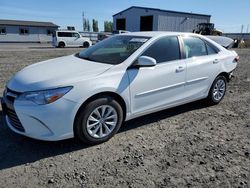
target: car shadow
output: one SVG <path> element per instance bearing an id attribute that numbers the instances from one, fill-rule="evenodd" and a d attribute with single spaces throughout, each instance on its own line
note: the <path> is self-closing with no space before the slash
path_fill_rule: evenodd
<path id="1" fill-rule="evenodd" d="M 50 46 L 31 46 L 33 47 L 28 47 L 28 49 L 53 49 L 56 47 Z"/>
<path id="2" fill-rule="evenodd" d="M 14 133 L 7 128 L 3 123 L 3 118 L 2 111 L 0 111 L 0 170 L 9 168 L 37 161 L 41 159 L 55 156 L 79 150 L 83 150 L 91 146 L 84 145 L 75 139 L 69 139 L 67 140 L 54 142 L 40 141 L 22 136 Z M 192 103 L 165 110 L 155 113 L 138 118 L 129 121 L 125 123 L 120 130 L 118 134 L 122 132 L 129 131 L 136 128 L 147 125 L 153 122 L 155 122 L 190 111 L 208 107 L 208 105 L 203 101 L 197 101 Z"/>

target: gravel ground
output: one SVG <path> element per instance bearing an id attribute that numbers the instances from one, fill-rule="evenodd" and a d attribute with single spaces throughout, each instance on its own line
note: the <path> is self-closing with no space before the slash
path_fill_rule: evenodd
<path id="1" fill-rule="evenodd" d="M 241 59 L 236 71 L 234 80 L 229 84 L 228 91 L 224 99 L 218 106 L 207 106 L 204 101 L 200 101 L 163 111 L 127 122 L 122 128 L 122 130 L 109 141 L 100 145 L 89 147 L 82 145 L 73 139 L 57 142 L 46 142 L 30 139 L 11 132 L 4 124 L 0 114 L 0 187 L 133 187 L 250 187 L 250 78 L 250 49 L 237 50 Z M 34 48 L 8 49 L 0 47 L 0 92 L 2 92 L 6 81 L 15 73 L 27 65 L 43 60 L 74 53 L 82 49 L 68 49 Z"/>

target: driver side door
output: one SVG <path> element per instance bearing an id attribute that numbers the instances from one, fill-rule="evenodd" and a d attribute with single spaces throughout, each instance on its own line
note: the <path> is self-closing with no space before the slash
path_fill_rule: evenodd
<path id="1" fill-rule="evenodd" d="M 72 33 L 72 45 L 75 46 L 82 46 L 83 45 L 83 41 L 81 39 L 80 35 L 77 33 Z"/>

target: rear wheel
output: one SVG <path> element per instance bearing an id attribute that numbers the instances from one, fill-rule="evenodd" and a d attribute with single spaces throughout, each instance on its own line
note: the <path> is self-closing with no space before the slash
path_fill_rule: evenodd
<path id="1" fill-rule="evenodd" d="M 98 144 L 104 142 L 108 140 L 119 130 L 123 120 L 123 113 L 122 109 L 120 105 L 117 101 L 110 97 L 103 97 L 95 100 L 89 103 L 78 113 L 75 124 L 74 130 L 75 136 L 85 143 L 93 145 L 94 144 Z"/>
<path id="2" fill-rule="evenodd" d="M 84 42 L 83 45 L 84 48 L 88 48 L 90 46 L 89 42 Z"/>
<path id="3" fill-rule="evenodd" d="M 65 43 L 63 42 L 59 42 L 58 47 L 60 48 L 64 48 L 65 47 Z"/>
<path id="4" fill-rule="evenodd" d="M 208 98 L 208 101 L 212 104 L 216 104 L 220 103 L 220 102 L 223 98 L 226 92 L 227 84 L 227 79 L 223 76 L 218 76 L 214 81 L 210 89 L 210 90 L 207 100 Z"/>

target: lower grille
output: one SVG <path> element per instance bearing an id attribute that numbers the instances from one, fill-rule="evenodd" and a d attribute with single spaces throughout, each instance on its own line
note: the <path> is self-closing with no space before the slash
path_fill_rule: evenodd
<path id="1" fill-rule="evenodd" d="M 13 127 L 19 131 L 24 132 L 25 132 L 24 128 L 21 123 L 18 117 L 17 116 L 15 111 L 8 108 L 6 110 L 6 114 L 10 122 L 9 122 Z"/>

